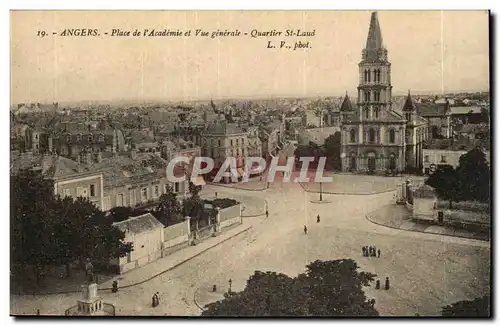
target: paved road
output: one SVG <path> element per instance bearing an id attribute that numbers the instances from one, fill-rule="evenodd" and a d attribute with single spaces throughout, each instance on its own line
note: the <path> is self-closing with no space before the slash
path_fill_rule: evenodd
<path id="1" fill-rule="evenodd" d="M 363 196 L 349 195 L 324 195 L 324 199 L 331 202 L 327 204 L 314 204 L 309 201 L 316 198 L 318 194 L 306 194 L 298 183 L 273 184 L 270 189 L 260 192 L 249 192 L 217 188 L 220 197 L 244 198 L 259 203 L 267 199 L 270 214 L 269 218 L 260 217 L 246 218 L 244 222 L 254 225 L 252 230 L 232 239 L 165 274 L 139 286 L 122 290 L 117 294 L 103 293 L 104 301 L 115 304 L 120 315 L 200 315 L 200 310 L 195 303 L 195 296 L 202 305 L 219 297 L 210 293 L 215 283 L 221 292 L 227 290 L 229 277 L 233 280 L 232 287 L 234 291 L 243 289 L 248 278 L 255 270 L 270 270 L 295 275 L 303 271 L 306 264 L 317 259 L 354 258 L 363 270 L 376 273 L 382 279 L 389 275 L 392 286 L 390 291 L 366 289 L 367 295 L 376 299 L 376 307 L 382 315 L 435 315 L 439 313 L 441 306 L 463 299 L 471 299 L 489 292 L 489 243 L 479 241 L 390 229 L 371 223 L 364 218 L 367 213 L 393 201 L 393 193 Z M 42 305 L 42 311 L 60 311 L 76 302 L 77 295 L 64 296 L 12 298 L 10 303 L 16 305 L 12 311 L 26 311 Z M 361 257 L 361 245 L 375 245 L 383 251 L 380 259 Z M 151 294 L 159 290 L 162 298 L 160 306 L 154 309 L 150 307 Z M 306 237 L 302 231 L 304 224 L 308 224 L 309 232 Z M 321 214 L 321 223 L 316 223 L 316 214 Z M 211 192 L 211 187 L 207 186 L 205 192 Z"/>

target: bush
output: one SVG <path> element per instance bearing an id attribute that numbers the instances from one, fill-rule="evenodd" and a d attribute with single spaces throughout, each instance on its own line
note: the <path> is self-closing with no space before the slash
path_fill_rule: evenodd
<path id="1" fill-rule="evenodd" d="M 211 201 L 209 200 L 205 200 L 203 201 L 207 204 L 210 204 L 215 207 L 220 207 L 218 208 L 222 209 L 234 206 L 239 204 L 239 202 L 233 199 L 227 198 L 220 198 Z"/>

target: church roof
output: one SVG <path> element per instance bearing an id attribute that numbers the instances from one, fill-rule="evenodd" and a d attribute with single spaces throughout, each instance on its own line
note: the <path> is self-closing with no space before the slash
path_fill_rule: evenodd
<path id="1" fill-rule="evenodd" d="M 403 111 L 414 111 L 416 108 L 416 106 L 411 96 L 410 91 L 408 91 L 408 95 L 406 99 L 405 103 L 403 107 Z"/>
<path id="2" fill-rule="evenodd" d="M 340 108 L 340 111 L 343 112 L 353 111 L 353 109 L 349 96 L 346 94 Z"/>

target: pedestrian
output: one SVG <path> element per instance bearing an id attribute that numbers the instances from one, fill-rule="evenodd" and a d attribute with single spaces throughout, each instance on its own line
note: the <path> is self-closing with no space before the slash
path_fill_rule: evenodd
<path id="1" fill-rule="evenodd" d="M 380 249 L 377 250 L 378 258 L 380 258 L 381 253 Z"/>
<path id="2" fill-rule="evenodd" d="M 370 246 L 368 246 L 367 249 L 368 249 L 367 254 L 367 256 L 371 256 L 372 251 L 372 247 Z"/>
<path id="3" fill-rule="evenodd" d="M 40 309 L 37 309 L 36 315 L 40 315 Z"/>
<path id="4" fill-rule="evenodd" d="M 266 218 L 267 218 L 269 214 L 267 208 L 265 214 L 266 214 Z"/>
<path id="5" fill-rule="evenodd" d="M 157 306 L 158 304 L 157 305 L 157 300 L 156 293 L 154 293 L 152 297 L 152 306 L 153 308 Z"/>
<path id="6" fill-rule="evenodd" d="M 320 221 L 320 216 L 318 213 L 317 218 L 317 223 L 321 222 Z"/>
<path id="7" fill-rule="evenodd" d="M 380 280 L 377 280 L 376 283 L 375 289 L 376 287 L 376 289 L 380 289 Z"/>
<path id="8" fill-rule="evenodd" d="M 362 252 L 363 256 L 365 256 L 366 250 L 364 245 L 362 248 Z"/>
<path id="9" fill-rule="evenodd" d="M 112 286 L 112 292 L 114 293 L 118 292 L 118 283 L 115 279 L 115 281 L 113 281 Z"/>
<path id="10" fill-rule="evenodd" d="M 304 234 L 307 235 L 307 230 L 308 232 L 307 226 L 304 226 Z"/>
<path id="11" fill-rule="evenodd" d="M 368 246 L 364 246 L 364 256 L 367 257 L 368 255 L 368 250 L 369 250 Z"/>
<path id="12" fill-rule="evenodd" d="M 385 284 L 385 290 L 388 290 L 390 287 L 390 282 L 388 277 L 386 277 Z"/>
<path id="13" fill-rule="evenodd" d="M 217 192 L 215 192 L 215 198 L 217 198 Z"/>
<path id="14" fill-rule="evenodd" d="M 373 250 L 372 255 L 374 257 L 376 257 L 376 248 L 377 247 L 373 246 Z"/>

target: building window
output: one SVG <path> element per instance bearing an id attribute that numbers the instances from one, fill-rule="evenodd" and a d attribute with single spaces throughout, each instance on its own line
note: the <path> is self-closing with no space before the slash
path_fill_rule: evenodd
<path id="1" fill-rule="evenodd" d="M 39 138 L 38 134 L 35 134 L 35 140 L 38 140 Z"/>
<path id="2" fill-rule="evenodd" d="M 96 196 L 96 191 L 95 186 L 96 185 L 92 184 L 90 186 L 90 196 L 92 197 Z"/>
<path id="3" fill-rule="evenodd" d="M 356 137 L 356 133 L 355 129 L 351 129 L 350 132 L 350 142 L 353 143 L 355 142 Z"/>
<path id="4" fill-rule="evenodd" d="M 155 198 L 159 197 L 159 186 L 154 186 L 154 191 L 153 189 L 154 196 Z"/>
<path id="5" fill-rule="evenodd" d="M 424 162 L 429 162 L 429 155 L 425 155 L 424 158 Z"/>
<path id="6" fill-rule="evenodd" d="M 376 72 L 377 78 L 377 82 L 380 82 L 381 80 L 381 73 L 380 69 L 377 69 L 377 74 Z"/>
<path id="7" fill-rule="evenodd" d="M 368 72 L 365 68 L 364 73 L 364 81 L 367 82 L 368 82 Z"/>
<path id="8" fill-rule="evenodd" d="M 369 91 L 365 91 L 364 94 L 364 102 L 369 102 L 370 100 L 370 93 Z"/>
<path id="9" fill-rule="evenodd" d="M 245 143 L 244 138 L 242 138 L 241 141 L 242 145 L 246 144 Z"/>
<path id="10" fill-rule="evenodd" d="M 241 151 L 242 151 L 242 156 L 246 155 L 245 154 L 245 150 L 243 147 Z"/>
<path id="11" fill-rule="evenodd" d="M 447 159 L 445 155 L 441 155 L 441 163 L 446 163 L 447 161 Z"/>
<path id="12" fill-rule="evenodd" d="M 380 102 L 380 92 L 378 91 L 376 92 L 374 92 L 374 101 L 376 102 Z"/>
<path id="13" fill-rule="evenodd" d="M 103 142 L 104 141 L 104 137 L 101 133 L 101 135 L 99 135 L 99 142 Z"/>
<path id="14" fill-rule="evenodd" d="M 239 146 L 239 139 L 236 139 L 236 146 Z"/>
<path id="15" fill-rule="evenodd" d="M 411 113 L 406 113 L 406 120 L 409 121 L 411 120 Z"/>
<path id="16" fill-rule="evenodd" d="M 71 135 L 67 135 L 66 138 L 66 142 L 71 142 Z"/>
<path id="17" fill-rule="evenodd" d="M 396 130 L 392 129 L 390 130 L 389 131 L 389 143 L 394 144 L 395 142 L 395 131 Z"/>
<path id="18" fill-rule="evenodd" d="M 64 189 L 64 197 L 71 197 L 71 190 L 69 189 Z"/>
<path id="19" fill-rule="evenodd" d="M 367 108 L 366 107 L 364 111 L 365 115 L 365 118 L 368 119 L 369 117 L 369 109 Z"/>
<path id="20" fill-rule="evenodd" d="M 93 137 L 92 136 L 88 136 L 88 141 L 90 144 L 93 140 Z"/>
<path id="21" fill-rule="evenodd" d="M 129 194 L 130 198 L 130 203 L 131 207 L 133 204 L 134 206 L 136 201 L 135 196 L 135 190 L 130 190 Z"/>
<path id="22" fill-rule="evenodd" d="M 119 193 L 117 196 L 117 205 L 115 205 L 119 207 L 124 206 L 124 195 L 123 193 Z"/>
<path id="23" fill-rule="evenodd" d="M 375 130 L 372 128 L 370 128 L 369 131 L 369 142 L 375 142 Z"/>
<path id="24" fill-rule="evenodd" d="M 371 70 L 368 70 L 368 82 L 372 81 L 371 80 Z"/>
<path id="25" fill-rule="evenodd" d="M 179 182 L 175 182 L 174 185 L 174 192 L 177 193 L 180 191 L 180 184 Z"/>
<path id="26" fill-rule="evenodd" d="M 141 191 L 141 201 L 146 201 L 148 196 L 148 192 L 147 190 L 149 189 L 145 188 L 142 188 Z"/>
<path id="27" fill-rule="evenodd" d="M 222 146 L 221 145 L 221 141 L 219 139 L 218 141 L 218 147 Z"/>
<path id="28" fill-rule="evenodd" d="M 76 137 L 76 140 L 79 141 L 81 140 L 81 136 L 79 133 Z"/>
<path id="29" fill-rule="evenodd" d="M 374 108 L 375 118 L 378 118 L 379 116 L 379 108 L 377 107 Z"/>
<path id="30" fill-rule="evenodd" d="M 233 140 L 231 138 L 230 143 L 231 148 L 233 145 Z"/>

